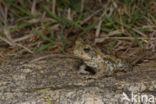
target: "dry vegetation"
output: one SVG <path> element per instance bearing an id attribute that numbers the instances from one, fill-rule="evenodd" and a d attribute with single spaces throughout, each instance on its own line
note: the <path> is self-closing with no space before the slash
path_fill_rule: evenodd
<path id="1" fill-rule="evenodd" d="M 17 55 L 27 53 L 34 53 L 46 51 L 53 53 L 66 53 L 70 52 L 72 46 L 76 38 L 81 37 L 88 41 L 96 43 L 102 50 L 108 53 L 113 53 L 128 57 L 135 56 L 135 54 L 141 52 L 137 49 L 151 50 L 149 51 L 155 53 L 156 51 L 156 1 L 154 0 L 1 0 L 0 3 L 0 57 L 4 57 L 6 55 Z M 154 56 L 147 58 L 154 58 Z"/>

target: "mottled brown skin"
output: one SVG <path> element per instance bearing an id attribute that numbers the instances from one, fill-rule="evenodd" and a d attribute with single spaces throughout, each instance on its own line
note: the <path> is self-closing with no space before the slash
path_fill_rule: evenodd
<path id="1" fill-rule="evenodd" d="M 131 69 L 131 67 L 128 63 L 123 60 L 112 55 L 107 55 L 103 53 L 100 49 L 90 45 L 85 42 L 81 39 L 79 39 L 75 42 L 75 46 L 73 51 L 74 55 L 82 59 L 86 65 L 87 65 L 95 69 L 96 74 L 95 77 L 97 78 L 107 75 L 111 75 L 115 72 L 122 71 L 127 71 Z"/>

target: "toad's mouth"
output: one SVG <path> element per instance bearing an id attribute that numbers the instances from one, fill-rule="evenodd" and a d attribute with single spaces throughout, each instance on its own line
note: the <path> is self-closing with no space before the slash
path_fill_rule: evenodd
<path id="1" fill-rule="evenodd" d="M 81 64 L 79 68 L 80 74 L 85 75 L 95 75 L 96 73 L 96 72 L 95 68 L 89 66 L 84 63 L 82 65 Z"/>

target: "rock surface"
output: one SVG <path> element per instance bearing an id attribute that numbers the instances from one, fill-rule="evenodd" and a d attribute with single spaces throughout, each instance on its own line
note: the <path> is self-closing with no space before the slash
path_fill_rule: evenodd
<path id="1" fill-rule="evenodd" d="M 105 77 L 98 79 L 86 79 L 82 77 L 79 74 L 77 69 L 78 61 L 74 59 L 70 58 L 49 57 L 35 61 L 31 61 L 36 57 L 30 56 L 28 57 L 12 58 L 8 61 L 2 62 L 0 65 L 0 104 L 132 104 L 130 103 L 139 104 L 150 104 L 148 103 L 155 104 L 156 102 L 156 71 L 155 60 L 152 64 L 149 63 L 135 67 L 132 72 L 122 73 L 117 73 L 113 76 L 109 77 Z M 141 98 L 145 94 L 147 99 L 145 98 L 143 102 Z M 124 98 L 128 97 L 128 99 Z"/>

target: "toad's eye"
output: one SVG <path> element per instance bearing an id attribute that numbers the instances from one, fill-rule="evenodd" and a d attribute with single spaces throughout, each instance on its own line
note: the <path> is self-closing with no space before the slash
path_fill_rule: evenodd
<path id="1" fill-rule="evenodd" d="M 91 49 L 89 47 L 85 47 L 83 50 L 88 53 Z"/>

